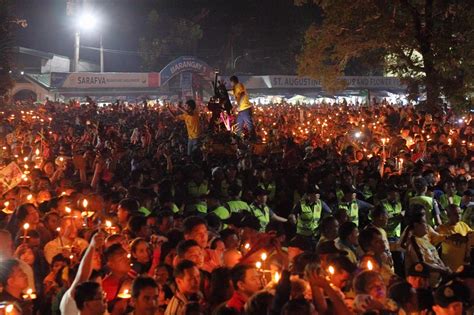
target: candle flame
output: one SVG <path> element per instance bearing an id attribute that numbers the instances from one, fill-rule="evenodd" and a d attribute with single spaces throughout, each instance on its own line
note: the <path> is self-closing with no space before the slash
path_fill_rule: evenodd
<path id="1" fill-rule="evenodd" d="M 257 261 L 255 265 L 257 269 L 261 269 L 262 265 L 263 264 L 259 261 Z"/>
<path id="2" fill-rule="evenodd" d="M 274 282 L 277 283 L 278 283 L 281 277 L 279 273 L 280 272 L 276 272 L 274 276 Z"/>
<path id="3" fill-rule="evenodd" d="M 87 208 L 88 204 L 88 200 L 86 199 L 84 199 L 82 203 L 83 207 L 86 208 Z"/>
<path id="4" fill-rule="evenodd" d="M 368 260 L 367 263 L 367 269 L 369 270 L 373 270 L 373 264 L 371 260 Z"/>
<path id="5" fill-rule="evenodd" d="M 70 213 L 72 212 L 70 211 L 72 211 L 70 207 L 65 207 L 65 212 Z"/>
<path id="6" fill-rule="evenodd" d="M 267 259 L 267 255 L 265 252 L 261 254 L 261 258 L 263 262 L 264 261 Z"/>
<path id="7" fill-rule="evenodd" d="M 31 201 L 33 197 L 33 195 L 32 194 L 28 194 L 26 199 L 29 201 Z"/>
<path id="8" fill-rule="evenodd" d="M 4 206 L 7 207 L 11 204 L 9 203 L 11 202 L 7 201 L 5 203 L 4 201 Z"/>
<path id="9" fill-rule="evenodd" d="M 328 272 L 332 275 L 336 274 L 335 273 L 335 269 L 331 264 L 328 268 Z"/>
<path id="10" fill-rule="evenodd" d="M 23 226 L 24 229 L 27 230 L 31 227 L 30 226 L 29 223 L 25 223 Z"/>
<path id="11" fill-rule="evenodd" d="M 40 150 L 38 149 L 36 149 L 35 154 L 37 156 L 39 156 L 40 152 Z"/>
<path id="12" fill-rule="evenodd" d="M 111 228 L 112 226 L 112 222 L 108 220 L 105 222 L 105 224 L 107 228 Z"/>
<path id="13" fill-rule="evenodd" d="M 12 304 L 10 304 L 6 306 L 5 311 L 7 313 L 12 313 L 14 308 L 14 305 Z"/>
<path id="14" fill-rule="evenodd" d="M 250 244 L 248 243 L 246 243 L 244 247 L 246 250 L 250 249 Z"/>
<path id="15" fill-rule="evenodd" d="M 30 287 L 28 290 L 27 288 L 26 294 L 30 295 L 34 292 L 33 291 Z"/>

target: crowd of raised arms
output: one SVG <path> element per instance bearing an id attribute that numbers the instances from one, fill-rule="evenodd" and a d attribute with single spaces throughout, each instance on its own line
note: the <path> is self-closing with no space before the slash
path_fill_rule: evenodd
<path id="1" fill-rule="evenodd" d="M 237 121 L 254 124 L 234 133 L 233 122 L 220 115 L 218 123 L 208 122 L 214 116 L 204 105 L 189 101 L 183 106 L 114 103 L 99 107 L 95 103 L 25 102 L 0 108 L 0 314 L 136 314 L 140 315 L 229 314 L 261 315 L 320 314 L 472 314 L 474 302 L 474 267 L 471 263 L 474 240 L 474 121 L 472 113 L 457 114 L 449 110 L 431 115 L 410 106 L 396 106 L 384 100 L 373 100 L 368 106 L 343 103 L 335 104 L 292 105 L 284 103 L 247 107 L 248 116 Z"/>

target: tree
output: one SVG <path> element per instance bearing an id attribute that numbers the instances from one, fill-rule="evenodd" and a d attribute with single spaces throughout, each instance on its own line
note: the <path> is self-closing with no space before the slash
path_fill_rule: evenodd
<path id="1" fill-rule="evenodd" d="M 152 10 L 149 14 L 147 22 L 150 34 L 139 39 L 139 49 L 140 55 L 143 61 L 143 68 L 147 71 L 158 71 L 170 61 L 182 55 L 194 55 L 199 41 L 203 35 L 200 25 L 190 20 L 183 18 L 160 17 L 156 11 Z"/>
<path id="2" fill-rule="evenodd" d="M 9 90 L 13 85 L 13 83 L 10 75 L 11 63 L 12 34 L 12 18 L 10 15 L 10 0 L 0 0 L 0 97 L 4 96 Z"/>
<path id="3" fill-rule="evenodd" d="M 323 11 L 324 16 L 322 24 L 310 26 L 306 33 L 302 52 L 298 57 L 298 73 L 321 79 L 324 87 L 329 90 L 344 89 L 345 83 L 338 78 L 343 75 L 349 61 L 375 53 L 374 64 L 378 61 L 390 72 L 402 79 L 412 91 L 424 90 L 426 94 L 426 106 L 429 111 L 439 110 L 439 99 L 442 94 L 452 101 L 459 102 L 474 90 L 474 7 L 470 1 L 456 0 L 367 0 L 363 1 L 327 0 L 295 0 L 297 5 L 309 5 L 308 2 L 315 2 Z"/>

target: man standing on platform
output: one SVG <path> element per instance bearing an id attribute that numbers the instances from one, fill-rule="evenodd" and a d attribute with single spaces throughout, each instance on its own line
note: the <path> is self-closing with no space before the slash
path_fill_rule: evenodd
<path id="1" fill-rule="evenodd" d="M 236 76 L 231 76 L 230 81 L 232 85 L 232 91 L 237 103 L 237 109 L 238 113 L 237 118 L 237 132 L 239 136 L 241 135 L 244 127 L 245 125 L 247 129 L 251 138 L 254 139 L 256 135 L 255 134 L 254 126 L 252 116 L 252 104 L 250 103 L 248 94 L 245 87 L 239 80 Z"/>

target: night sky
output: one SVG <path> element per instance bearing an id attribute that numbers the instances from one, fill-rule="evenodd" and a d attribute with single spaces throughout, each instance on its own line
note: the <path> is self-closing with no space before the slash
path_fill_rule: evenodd
<path id="1" fill-rule="evenodd" d="M 279 70 L 276 64 L 282 65 L 286 72 L 294 70 L 295 55 L 301 44 L 301 39 L 307 26 L 316 19 L 316 9 L 307 7 L 295 7 L 292 0 L 243 0 L 237 1 L 217 0 L 89 0 L 101 18 L 101 28 L 105 48 L 129 51 L 138 51 L 138 38 L 152 31 L 145 26 L 149 10 L 156 9 L 161 16 L 181 17 L 190 19 L 203 15 L 199 22 L 203 31 L 203 37 L 199 44 L 197 55 L 213 66 L 225 64 L 231 53 L 225 48 L 233 23 L 244 31 L 236 40 L 234 56 L 250 51 L 249 57 L 241 61 L 242 71 L 271 72 L 272 69 Z M 73 18 L 66 16 L 66 0 L 13 0 L 15 14 L 19 17 L 28 19 L 28 28 L 16 31 L 16 39 L 17 45 L 72 57 L 73 51 L 74 29 Z M 105 71 L 140 71 L 141 61 L 138 56 L 105 53 Z M 98 33 L 81 34 L 81 45 L 98 47 L 99 38 Z M 98 62 L 99 52 L 82 49 L 80 58 Z"/>

